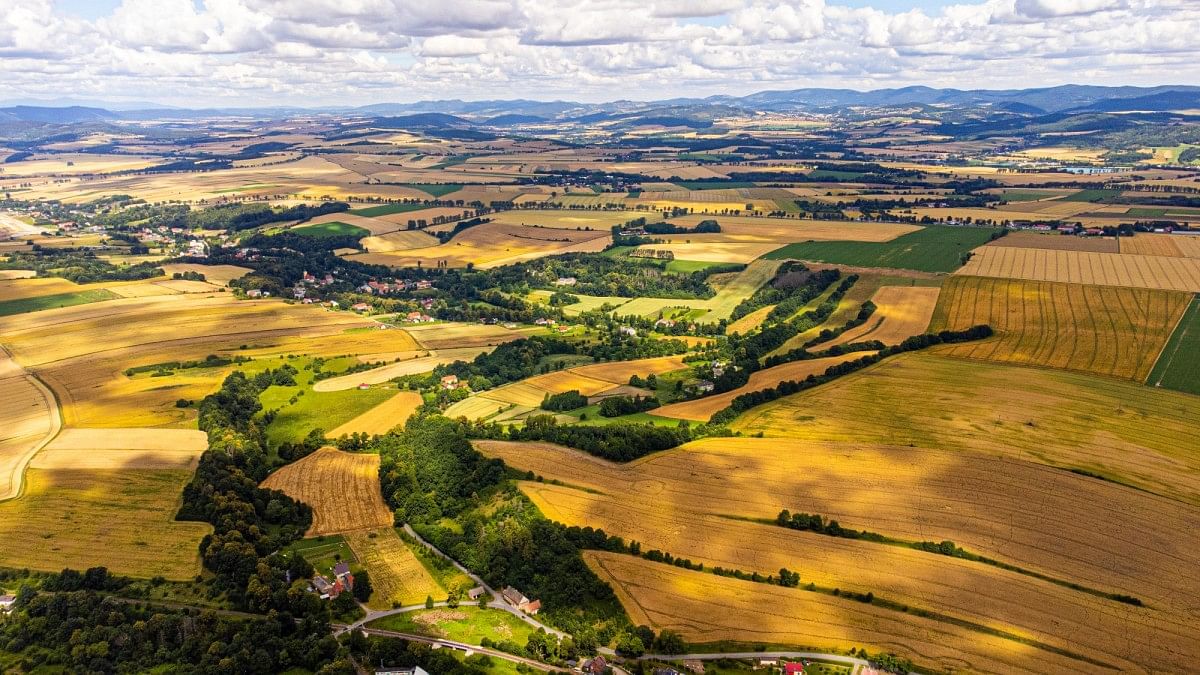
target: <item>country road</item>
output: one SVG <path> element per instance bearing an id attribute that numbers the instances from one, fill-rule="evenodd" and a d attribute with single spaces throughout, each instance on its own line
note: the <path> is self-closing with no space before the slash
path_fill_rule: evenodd
<path id="1" fill-rule="evenodd" d="M 0 413 L 0 439 L 9 447 L 0 454 L 0 501 L 18 497 L 23 491 L 25 471 L 35 455 L 39 452 L 58 435 L 62 427 L 62 416 L 58 400 L 52 391 L 35 375 L 20 365 L 6 348 L 0 345 L 0 381 L 21 380 L 32 395 L 36 390 L 36 397 L 42 398 L 46 409 L 44 416 L 24 417 L 27 413 L 14 404 Z"/>

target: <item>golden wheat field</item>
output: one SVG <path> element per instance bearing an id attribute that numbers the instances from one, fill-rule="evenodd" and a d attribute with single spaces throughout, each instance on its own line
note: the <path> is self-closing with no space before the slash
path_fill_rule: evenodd
<path id="1" fill-rule="evenodd" d="M 371 435 L 386 433 L 396 426 L 401 425 L 422 405 L 423 399 L 419 393 L 410 391 L 401 391 L 391 398 L 327 433 L 330 438 L 357 433 L 365 433 Z"/>
<path id="2" fill-rule="evenodd" d="M 476 347 L 493 347 L 502 343 L 526 337 L 532 334 L 544 333 L 546 329 L 539 327 L 522 327 L 511 329 L 495 324 L 461 323 L 436 323 L 415 325 L 406 329 L 422 348 L 440 350 L 462 349 Z"/>
<path id="3" fill-rule="evenodd" d="M 879 341 L 887 345 L 899 344 L 909 337 L 926 332 L 938 301 L 940 287 L 904 286 L 883 286 L 870 298 L 877 308 L 871 317 L 862 325 L 847 331 L 833 340 L 813 346 L 810 350 L 817 351 L 839 345 L 867 341 Z"/>
<path id="4" fill-rule="evenodd" d="M 1169 291 L 957 276 L 947 280 L 932 326 L 933 330 L 961 330 L 977 324 L 989 324 L 998 334 L 984 341 L 936 347 L 933 352 L 959 357 L 1020 364 L 1048 366 L 1144 381 L 1191 299 L 1191 294 Z"/>
<path id="5" fill-rule="evenodd" d="M 748 263 L 778 248 L 778 242 L 743 242 L 682 240 L 640 246 L 641 249 L 660 250 L 670 251 L 676 260 L 730 263 Z M 696 235 L 696 239 L 712 235 Z"/>
<path id="6" fill-rule="evenodd" d="M 0 537 L 6 544 L 0 548 L 0 566 L 56 572 L 68 567 L 79 569 L 103 565 L 114 573 L 146 578 L 160 575 L 175 580 L 188 580 L 200 572 L 199 543 L 213 528 L 205 523 L 174 521 L 184 487 L 192 479 L 192 469 L 30 469 L 26 473 L 26 489 L 20 497 L 0 503 Z"/>
<path id="7" fill-rule="evenodd" d="M 1200 429 L 1200 413 L 1189 395 L 1145 387 L 1134 382 L 1065 371 L 963 360 L 925 353 L 902 354 L 823 386 L 750 409 L 732 424 L 733 429 L 770 436 L 975 451 L 1032 460 L 1063 468 L 1081 470 L 1192 504 L 1200 504 L 1200 459 L 1190 450 Z M 869 411 L 871 423 L 864 423 L 861 411 Z"/>
<path id="8" fill-rule="evenodd" d="M 1120 239 L 1120 253 L 1127 254 L 1193 258 L 1200 258 L 1200 237 L 1184 235 L 1173 235 L 1157 233 L 1139 233 L 1132 237 L 1125 237 Z"/>
<path id="9" fill-rule="evenodd" d="M 1132 287 L 1195 292 L 1200 292 L 1200 259 L 1177 257 L 1062 251 L 984 246 L 977 249 L 971 259 L 954 274 L 964 275 Z"/>
<path id="10" fill-rule="evenodd" d="M 839 356 L 789 362 L 752 373 L 747 384 L 733 390 L 692 400 L 666 405 L 652 411 L 652 415 L 706 422 L 717 412 L 729 406 L 737 396 L 774 387 L 784 381 L 802 381 L 810 375 L 820 375 L 832 366 L 848 361 L 853 361 L 873 354 L 876 352 L 853 352 Z"/>
<path id="11" fill-rule="evenodd" d="M 415 605 L 424 602 L 428 596 L 438 600 L 446 599 L 447 593 L 429 573 L 416 556 L 399 537 L 395 529 L 388 527 L 373 530 L 356 530 L 343 536 L 360 563 L 369 570 L 373 592 L 367 604 L 372 609 L 390 609 L 395 606 Z"/>
<path id="12" fill-rule="evenodd" d="M 201 431 L 184 429 L 151 429 L 135 428 L 115 429 L 65 428 L 31 461 L 30 468 L 48 470 L 162 469 L 194 470 L 200 456 L 207 449 L 207 435 Z"/>
<path id="13" fill-rule="evenodd" d="M 687 641 L 701 644 L 728 640 L 785 645 L 818 652 L 847 650 L 865 645 L 885 645 L 897 654 L 939 666 L 951 672 L 1062 673 L 1094 673 L 1092 665 L 955 626 L 885 610 L 848 599 L 796 589 L 787 589 L 687 570 L 618 554 L 590 551 L 583 556 L 589 567 L 613 588 L 633 623 L 677 632 Z"/>
<path id="14" fill-rule="evenodd" d="M 729 323 L 726 330 L 727 334 L 731 335 L 735 333 L 744 334 L 760 326 L 770 312 L 774 309 L 775 305 L 768 305 L 743 316 Z"/>
<path id="15" fill-rule="evenodd" d="M 160 265 L 167 277 L 172 277 L 175 273 L 194 272 L 203 274 L 207 282 L 221 286 L 228 286 L 230 281 L 239 278 L 252 271 L 248 268 L 232 265 L 216 265 L 185 263 L 171 263 Z"/>
<path id="16" fill-rule="evenodd" d="M 544 443 L 475 442 L 483 454 L 500 458 L 513 467 L 627 502 L 653 498 L 665 513 L 695 511 L 701 514 L 771 520 L 781 509 L 822 515 L 845 526 L 911 541 L 953 541 L 971 551 L 1052 576 L 1097 588 L 1120 589 L 1158 608 L 1186 614 L 1192 601 L 1178 594 L 1179 587 L 1200 588 L 1200 575 L 1193 570 L 1200 548 L 1178 554 L 1176 532 L 1194 530 L 1200 517 L 1183 504 L 1026 461 L 977 454 L 897 446 L 820 442 L 799 439 L 711 438 L 625 464 L 610 463 L 571 449 Z M 569 492 L 568 497 L 548 496 L 547 502 L 569 503 Z M 1089 547 L 1093 555 L 1077 556 L 1079 546 Z"/>
<path id="17" fill-rule="evenodd" d="M 373 454 L 344 452 L 330 447 L 325 447 L 274 472 L 262 483 L 262 487 L 279 490 L 298 500 L 311 506 L 313 510 L 313 522 L 306 536 L 310 537 L 391 526 L 393 519 L 391 511 L 383 501 L 379 480 L 379 455 Z"/>
<path id="18" fill-rule="evenodd" d="M 417 230 L 399 230 L 376 236 L 366 237 L 360 241 L 365 251 L 369 253 L 385 253 L 433 247 L 439 245 L 438 239 L 425 232 Z"/>
<path id="19" fill-rule="evenodd" d="M 453 267 L 464 267 L 469 263 L 481 268 L 488 268 L 554 254 L 571 252 L 600 251 L 611 242 L 611 232 L 607 230 L 586 230 L 548 225 L 538 226 L 489 222 L 465 230 L 446 243 L 428 247 L 394 251 L 386 253 L 376 251 L 348 256 L 352 260 L 395 267 L 423 267 L 432 268 L 442 265 Z"/>
<path id="20" fill-rule="evenodd" d="M 654 480 L 631 491 L 602 495 L 545 483 L 522 483 L 522 489 L 548 518 L 571 525 L 590 526 L 642 543 L 643 550 L 659 549 L 696 562 L 769 574 L 785 567 L 798 570 L 804 583 L 865 593 L 914 607 L 936 607 L 942 614 L 1018 635 L 1037 635 L 1039 641 L 1054 648 L 1069 649 L 1103 661 L 1156 666 L 1162 668 L 1178 667 L 1200 648 L 1192 639 L 1191 619 L 1186 612 L 1166 611 L 1146 612 L 1106 599 L 987 565 L 910 549 L 792 530 L 781 527 L 714 516 L 665 502 Z M 1125 649 L 1123 638 L 1151 647 Z"/>

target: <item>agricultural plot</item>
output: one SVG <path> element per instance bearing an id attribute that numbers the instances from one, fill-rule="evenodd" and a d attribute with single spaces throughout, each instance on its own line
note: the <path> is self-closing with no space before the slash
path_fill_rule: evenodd
<path id="1" fill-rule="evenodd" d="M 428 207 L 419 203 L 390 203 L 381 205 L 350 210 L 349 214 L 365 217 L 372 218 L 376 217 L 417 211 Z"/>
<path id="2" fill-rule="evenodd" d="M 740 395 L 773 387 L 784 381 L 800 381 L 811 375 L 820 375 L 833 365 L 860 358 L 875 352 L 853 352 L 841 356 L 795 361 L 754 372 L 746 385 L 731 391 L 688 401 L 666 405 L 652 411 L 653 415 L 694 421 L 707 422 L 713 414 L 729 406 L 733 399 Z"/>
<path id="3" fill-rule="evenodd" d="M 861 267 L 907 269 L 928 272 L 951 272 L 961 267 L 964 254 L 988 242 L 996 229 L 988 228 L 929 226 L 918 231 L 903 235 L 885 243 L 869 242 L 808 242 L 791 244 L 766 255 L 766 258 L 780 260 L 790 259 L 805 260 Z"/>
<path id="4" fill-rule="evenodd" d="M 104 566 L 117 573 L 141 577 L 163 576 L 172 579 L 189 579 L 200 570 L 198 542 L 213 529 L 207 524 L 175 522 L 183 487 L 191 478 L 196 462 L 208 443 L 204 434 L 198 431 L 116 430 L 69 429 L 34 458 L 26 474 L 22 496 L 0 503 L 0 535 L 7 544 L 0 549 L 0 565 L 49 571 Z"/>
<path id="5" fill-rule="evenodd" d="M 1193 298 L 1187 309 L 1158 358 L 1147 382 L 1150 386 L 1161 387 L 1200 395 L 1200 299 Z"/>
<path id="6" fill-rule="evenodd" d="M 817 351 L 840 345 L 866 341 L 879 341 L 887 345 L 895 345 L 903 342 L 906 338 L 926 332 L 938 301 L 941 288 L 926 286 L 883 286 L 870 298 L 877 308 L 872 316 L 862 325 L 847 331 L 833 340 L 813 346 L 812 350 Z"/>
<path id="7" fill-rule="evenodd" d="M 436 600 L 446 599 L 447 593 L 429 573 L 416 556 L 399 537 L 394 528 L 385 527 L 373 530 L 357 530 L 344 535 L 345 540 L 363 566 L 368 569 L 374 591 L 367 605 L 372 609 L 384 609 L 421 603 L 431 596 Z"/>
<path id="8" fill-rule="evenodd" d="M 759 327 L 768 314 L 774 309 L 775 305 L 768 305 L 752 312 L 738 319 L 731 322 L 727 325 L 727 334 L 731 335 L 735 333 L 744 334 L 755 328 Z"/>
<path id="9" fill-rule="evenodd" d="M 670 488 L 647 480 L 638 491 L 616 495 L 596 494 L 552 484 L 522 483 L 521 488 L 547 517 L 569 525 L 590 526 L 642 543 L 643 550 L 657 549 L 713 567 L 770 573 L 784 567 L 798 569 L 803 583 L 813 583 L 819 588 L 868 593 L 902 607 L 934 609 L 942 616 L 974 624 L 971 634 L 988 635 L 997 630 L 1011 636 L 1033 636 L 1042 647 L 1029 652 L 1065 650 L 1082 655 L 1080 667 L 1099 662 L 1165 668 L 1180 664 L 1184 654 L 1200 650 L 1192 638 L 1194 634 L 1187 611 L 1137 612 L 1122 604 L 1000 568 L 908 548 L 829 536 L 668 507 L 656 491 Z M 1122 637 L 1140 646 L 1128 648 Z"/>
<path id="10" fill-rule="evenodd" d="M 1173 235 L 1154 233 L 1139 233 L 1132 237 L 1124 237 L 1120 239 L 1120 252 L 1124 254 L 1194 258 L 1200 258 L 1200 237 L 1184 235 Z"/>
<path id="11" fill-rule="evenodd" d="M 601 251 L 611 240 L 611 232 L 607 230 L 589 230 L 560 228 L 547 225 L 536 226 L 507 224 L 493 221 L 467 229 L 446 243 L 431 247 L 386 253 L 371 252 L 350 256 L 351 259 L 370 264 L 378 264 L 396 267 L 434 267 L 441 265 L 452 267 L 464 267 L 468 264 L 488 268 L 560 253 Z"/>
<path id="12" fill-rule="evenodd" d="M 202 274 L 208 283 L 223 286 L 228 286 L 230 281 L 240 278 L 251 271 L 249 268 L 231 265 L 214 265 L 187 263 L 171 263 L 161 265 L 165 275 L 171 277 L 175 274 L 181 274 L 187 272 L 192 272 Z"/>
<path id="13" fill-rule="evenodd" d="M 669 219 L 670 223 L 683 227 L 694 227 L 700 222 L 706 220 L 716 220 L 721 227 L 721 233 L 666 235 L 662 237 L 670 242 L 739 243 L 773 243 L 782 244 L 810 241 L 841 241 L 886 242 L 903 235 L 922 230 L 920 226 L 898 223 L 870 223 L 854 221 L 831 221 L 802 219 L 692 214 Z"/>
<path id="14" fill-rule="evenodd" d="M 1066 469 L 1078 470 L 1192 504 L 1200 504 L 1200 460 L 1190 450 L 1200 429 L 1200 414 L 1190 396 L 1120 380 L 1057 370 L 978 362 L 920 353 L 900 355 L 820 387 L 748 410 L 732 425 L 734 429 L 776 437 L 798 437 L 811 440 L 900 445 L 950 450 L 974 451 L 1035 461 Z M 865 422 L 862 411 L 870 411 L 870 420 Z"/>
<path id="15" fill-rule="evenodd" d="M 106 289 L 97 289 L 93 290 L 85 290 L 61 294 L 39 296 L 21 299 L 0 301 L 0 317 L 18 314 L 79 305 L 116 299 L 120 296 Z"/>
<path id="16" fill-rule="evenodd" d="M 787 589 L 677 568 L 618 554 L 587 552 L 584 561 L 612 587 L 634 623 L 675 631 L 690 643 L 752 642 L 784 646 L 807 651 L 831 652 L 875 644 L 921 663 L 952 671 L 1025 673 L 1058 672 L 1087 672 L 1089 666 L 1069 658 L 1025 648 L 997 637 L 976 634 L 962 628 L 891 612 L 847 599 L 796 589 Z"/>
<path id="17" fill-rule="evenodd" d="M 1168 291 L 957 276 L 947 281 L 933 323 L 933 330 L 962 330 L 978 324 L 989 324 L 998 334 L 986 341 L 936 347 L 935 353 L 959 357 L 1018 364 L 1047 366 L 1144 381 L 1191 299 L 1187 294 Z"/>
<path id="18" fill-rule="evenodd" d="M 546 332 L 542 327 L 527 327 L 511 329 L 495 324 L 459 323 L 417 324 L 405 330 L 425 349 L 446 350 L 486 347 L 493 347 L 506 342 L 527 337 L 532 334 Z"/>
<path id="19" fill-rule="evenodd" d="M 360 242 L 366 252 L 383 253 L 439 246 L 439 240 L 426 232 L 418 230 L 397 230 L 383 235 L 367 237 Z"/>
<path id="20" fill-rule="evenodd" d="M 824 323 L 791 338 L 768 356 L 782 354 L 793 349 L 801 348 L 807 342 L 818 337 L 824 329 L 843 325 L 857 316 L 863 303 L 871 299 L 876 292 L 882 287 L 883 277 L 877 274 L 860 274 L 857 282 L 848 290 L 831 315 Z M 809 303 L 796 314 L 800 314 L 815 309 L 831 295 L 834 289 L 832 287 Z"/>
<path id="21" fill-rule="evenodd" d="M 391 511 L 383 501 L 379 481 L 379 455 L 348 453 L 329 447 L 325 447 L 274 472 L 262 483 L 262 487 L 279 490 L 293 498 L 311 506 L 313 510 L 313 523 L 306 535 L 310 537 L 389 527 L 394 519 Z"/>
<path id="22" fill-rule="evenodd" d="M 638 248 L 670 251 L 677 261 L 693 261 L 723 263 L 748 263 L 776 249 L 778 245 L 772 242 L 685 241 L 676 240 L 665 243 L 646 245 Z M 710 235 L 696 235 L 695 238 L 706 237 Z"/>
<path id="23" fill-rule="evenodd" d="M 53 277 L 40 277 L 38 278 L 22 278 L 0 279 L 0 297 L 4 303 L 44 296 L 61 295 L 83 291 L 87 288 L 64 279 Z"/>
<path id="24" fill-rule="evenodd" d="M 384 434 L 399 425 L 403 425 L 407 420 L 423 403 L 422 395 L 411 391 L 401 391 L 389 399 L 326 433 L 329 438 L 337 438 L 344 435 L 363 433 L 370 435 Z"/>
<path id="25" fill-rule="evenodd" d="M 1014 231 L 1005 236 L 990 242 L 985 246 L 992 247 L 1009 247 L 1053 250 L 1084 251 L 1107 253 L 1118 253 L 1118 238 L 1112 237 L 1087 237 L 1069 236 L 1056 233 L 1042 233 L 1027 231 Z"/>
<path id="26" fill-rule="evenodd" d="M 1200 259 L 1129 254 L 1117 254 L 1012 248 L 982 247 L 957 273 L 962 275 L 1115 286 L 1196 292 L 1200 291 Z"/>
<path id="27" fill-rule="evenodd" d="M 484 639 L 500 642 L 508 641 L 523 646 L 535 631 L 533 627 L 510 613 L 502 610 L 486 609 L 463 605 L 455 608 L 424 609 L 386 617 L 370 622 L 369 627 L 379 629 L 443 638 L 466 644 L 481 644 Z"/>
<path id="28" fill-rule="evenodd" d="M 695 512 L 724 519 L 773 520 L 782 509 L 819 514 L 849 528 L 874 532 L 907 542 L 951 540 L 966 550 L 1066 581 L 1133 594 L 1157 609 L 1186 615 L 1190 603 L 1177 595 L 1179 588 L 1200 585 L 1200 578 L 1187 570 L 1200 555 L 1194 545 L 1181 557 L 1175 553 L 1177 531 L 1194 527 L 1200 516 L 1189 506 L 1026 461 L 977 454 L 884 445 L 831 443 L 785 438 L 709 438 L 621 465 L 548 443 L 477 441 L 478 450 L 519 469 L 594 492 L 598 499 L 632 503 L 656 500 L 661 511 L 668 514 Z M 568 505 L 570 491 L 546 499 Z M 1096 552 L 1089 557 L 1077 556 L 1080 545 Z M 718 552 L 729 542 L 717 539 Z"/>
<path id="29" fill-rule="evenodd" d="M 338 221 L 330 221 L 318 224 L 309 224 L 293 228 L 289 231 L 295 234 L 314 237 L 328 237 L 345 236 L 364 237 L 370 234 L 370 230 Z"/>

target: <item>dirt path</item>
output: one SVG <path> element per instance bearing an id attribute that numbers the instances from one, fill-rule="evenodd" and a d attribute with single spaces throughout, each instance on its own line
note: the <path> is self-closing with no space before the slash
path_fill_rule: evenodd
<path id="1" fill-rule="evenodd" d="M 20 496 L 23 488 L 25 470 L 35 455 L 57 436 L 62 427 L 62 415 L 56 398 L 52 392 L 41 380 L 18 364 L 7 349 L 0 345 L 0 383 L 13 383 L 15 387 L 4 387 L 6 393 L 15 388 L 18 396 L 42 397 L 46 411 L 45 424 L 41 424 L 35 419 L 28 419 L 24 425 L 6 418 L 9 414 L 20 415 L 19 404 L 9 400 L 4 400 L 4 409 L 0 414 L 0 446 L 0 502 Z M 36 402 L 28 407 L 37 407 Z M 14 431 L 19 426 L 23 428 Z"/>

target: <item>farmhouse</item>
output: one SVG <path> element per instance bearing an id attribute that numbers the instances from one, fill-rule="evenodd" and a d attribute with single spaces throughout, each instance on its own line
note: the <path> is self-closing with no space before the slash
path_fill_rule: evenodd
<path id="1" fill-rule="evenodd" d="M 577 282 L 576 277 L 561 277 L 556 280 L 555 284 L 559 286 L 574 286 Z"/>
<path id="2" fill-rule="evenodd" d="M 10 595 L 0 595 L 0 613 L 7 613 L 11 612 L 16 599 L 14 595 L 8 594 Z"/>
<path id="3" fill-rule="evenodd" d="M 606 659 L 601 655 L 591 659 L 584 661 L 581 667 L 581 671 L 593 675 L 601 675 L 608 670 L 608 665 Z"/>
<path id="4" fill-rule="evenodd" d="M 352 305 L 351 309 L 356 312 L 365 312 L 370 310 L 371 306 L 366 303 L 360 302 Z"/>
<path id="5" fill-rule="evenodd" d="M 469 598 L 472 600 L 478 600 L 479 597 L 485 593 L 485 589 L 481 586 L 476 586 L 476 587 L 469 589 L 467 593 Z"/>
<path id="6" fill-rule="evenodd" d="M 443 389 L 450 390 L 456 389 L 459 385 L 459 378 L 455 375 L 448 375 L 443 377 L 442 377 L 440 382 Z"/>
<path id="7" fill-rule="evenodd" d="M 515 588 L 511 586 L 507 586 L 500 592 L 505 601 L 519 610 L 527 613 L 533 615 L 537 614 L 540 609 L 540 600 L 532 600 L 532 601 Z"/>

